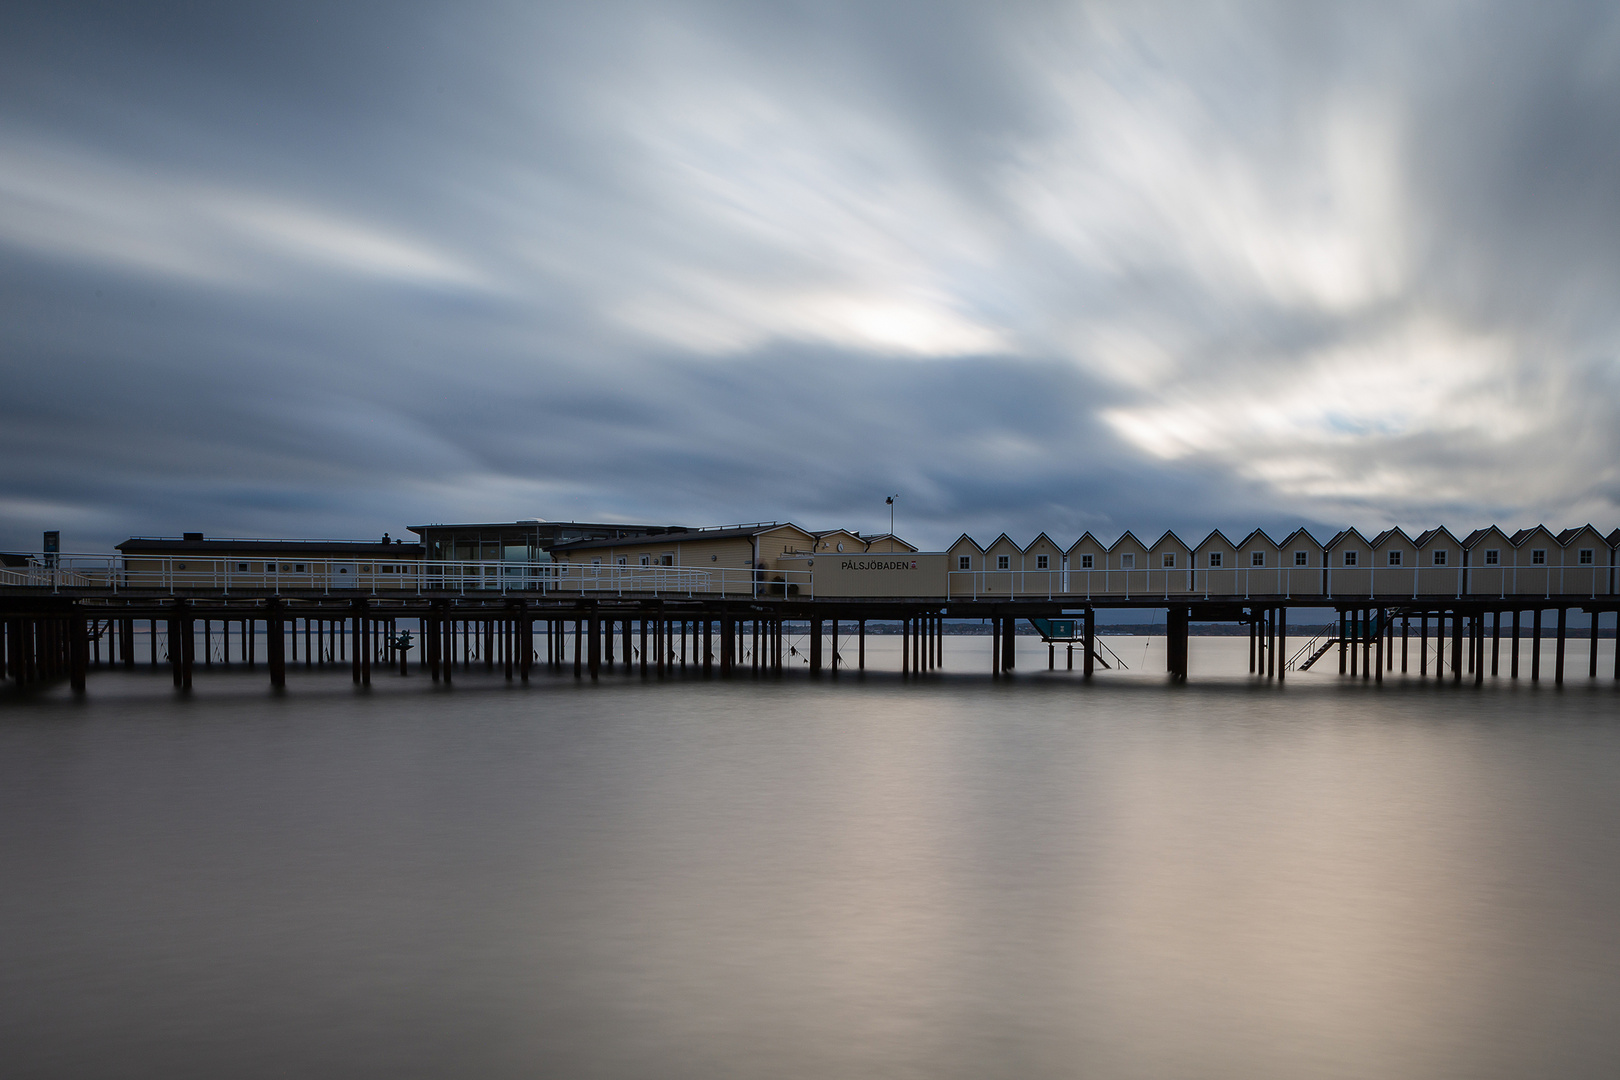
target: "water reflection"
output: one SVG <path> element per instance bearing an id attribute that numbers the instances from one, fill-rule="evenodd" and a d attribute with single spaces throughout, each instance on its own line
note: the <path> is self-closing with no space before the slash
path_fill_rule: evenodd
<path id="1" fill-rule="evenodd" d="M 1246 641 L 1195 645 L 1193 682 L 1174 688 L 1147 670 L 1082 688 L 1029 649 L 1009 684 L 968 677 L 650 683 L 616 674 L 594 687 L 545 676 L 526 689 L 473 673 L 448 693 L 401 679 L 356 696 L 343 675 L 294 678 L 290 695 L 271 699 L 255 675 L 209 675 L 190 701 L 175 701 L 161 676 L 96 675 L 84 704 L 59 695 L 8 707 L 0 723 L 1 1033 L 12 1075 L 946 1076 L 1606 1076 L 1616 1048 L 1610 1006 L 1620 995 L 1620 849 L 1620 737 L 1610 685 L 1484 690 L 1391 680 L 1381 688 L 1326 675 L 1257 688 L 1244 676 Z M 947 642 L 947 664 L 979 670 L 968 643 Z"/>

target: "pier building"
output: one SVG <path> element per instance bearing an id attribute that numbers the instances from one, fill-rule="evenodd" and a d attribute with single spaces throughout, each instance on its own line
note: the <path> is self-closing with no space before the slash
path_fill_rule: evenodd
<path id="1" fill-rule="evenodd" d="M 188 685 L 199 639 L 206 664 L 237 649 L 251 664 L 255 640 L 265 637 L 274 683 L 302 648 L 306 666 L 352 651 L 356 680 L 367 680 L 372 662 L 405 663 L 396 633 L 408 621 L 422 634 L 420 665 L 449 679 L 455 654 L 502 655 L 509 675 L 540 661 L 556 670 L 571 636 L 576 672 L 613 664 L 615 646 L 661 669 L 674 662 L 666 647 L 678 624 L 680 641 L 697 640 L 703 670 L 729 671 L 745 656 L 757 671 L 780 670 L 783 626 L 790 619 L 810 623 L 810 670 L 821 671 L 823 624 L 863 627 L 869 619 L 897 620 L 904 627 L 906 673 L 933 669 L 944 619 L 984 619 L 992 626 L 992 672 L 1012 670 L 1014 625 L 1027 619 L 1050 644 L 1081 648 L 1083 676 L 1093 671 L 1097 610 L 1150 607 L 1166 613 L 1168 672 L 1185 678 L 1189 621 L 1236 621 L 1250 627 L 1251 671 L 1277 678 L 1310 667 L 1336 648 L 1341 673 L 1379 679 L 1399 654 L 1403 672 L 1415 628 L 1419 675 L 1429 675 L 1431 626 L 1442 649 L 1433 656 L 1434 673 L 1519 676 L 1521 629 L 1530 629 L 1528 676 L 1541 678 L 1541 631 L 1549 613 L 1557 630 L 1552 679 L 1564 681 L 1569 613 L 1588 614 L 1588 676 L 1596 677 L 1598 625 L 1620 614 L 1620 531 L 1593 527 L 1450 530 L 1341 530 L 1321 543 L 1303 528 L 1276 542 L 1259 529 L 1236 541 L 1217 529 L 1192 545 L 1170 530 L 1147 543 L 1128 529 L 1110 544 L 1087 532 L 1066 549 L 1043 532 L 1023 546 L 1003 532 L 986 546 L 965 534 L 946 551 L 919 552 L 898 538 L 769 522 L 705 529 L 535 522 L 416 527 L 425 543 L 134 537 L 107 557 L 42 552 L 22 567 L 0 567 L 0 648 L 5 676 L 25 684 L 66 674 L 78 686 L 102 652 L 132 664 L 135 621 L 164 625 L 178 684 Z M 1288 608 L 1332 608 L 1339 614 L 1331 632 L 1288 650 Z M 478 560 L 433 558 L 477 551 Z"/>

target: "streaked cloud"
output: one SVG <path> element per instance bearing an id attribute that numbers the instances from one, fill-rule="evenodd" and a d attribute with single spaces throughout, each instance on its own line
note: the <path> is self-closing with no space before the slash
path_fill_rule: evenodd
<path id="1" fill-rule="evenodd" d="M 1617 293 L 1620 289 L 1620 23 L 1606 7 L 1577 4 L 1304 9 L 1287 5 L 622 5 L 250 11 L 24 12 L 0 44 L 0 412 L 4 545 L 71 520 L 91 546 L 137 531 L 395 533 L 409 519 L 529 516 L 708 522 L 770 515 L 886 527 L 884 494 L 902 491 L 902 527 L 927 544 L 967 529 L 1014 532 L 1353 524 L 1620 520 Z"/>

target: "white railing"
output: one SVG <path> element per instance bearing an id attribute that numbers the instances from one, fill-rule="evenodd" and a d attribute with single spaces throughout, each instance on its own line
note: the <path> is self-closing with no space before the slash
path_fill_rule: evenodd
<path id="1" fill-rule="evenodd" d="M 1529 598 L 1576 595 L 1594 598 L 1611 594 L 1609 566 L 1590 564 L 1571 566 L 1446 566 L 1355 567 L 1129 568 L 1018 570 L 960 570 L 948 572 L 948 598 L 973 600 L 1010 598 L 1162 600 L 1263 597 L 1319 601 L 1435 597 Z"/>
<path id="2" fill-rule="evenodd" d="M 746 568 L 603 564 L 311 559 L 270 562 L 262 558 L 232 559 L 162 556 L 61 555 L 56 566 L 36 565 L 0 570 L 0 585 L 52 590 L 103 589 L 119 592 L 315 593 L 337 595 L 465 594 L 490 592 L 552 595 L 751 596 L 814 596 L 811 573 L 807 571 L 755 570 Z"/>

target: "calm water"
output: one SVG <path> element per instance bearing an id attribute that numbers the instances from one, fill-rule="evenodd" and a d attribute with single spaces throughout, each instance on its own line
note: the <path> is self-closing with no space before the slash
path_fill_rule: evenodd
<path id="1" fill-rule="evenodd" d="M 1245 640 L 1194 639 L 1192 683 L 1164 686 L 1162 641 L 1115 640 L 1133 671 L 1081 687 L 1025 642 L 1024 671 L 1010 685 L 975 676 L 717 682 L 539 677 L 526 690 L 480 674 L 443 693 L 421 677 L 383 677 L 363 696 L 342 675 L 292 675 L 289 695 L 272 699 L 260 673 L 200 675 L 192 699 L 176 700 L 164 675 L 94 674 L 86 702 L 61 693 L 0 706 L 0 1044 L 5 1076 L 954 1077 L 1609 1077 L 1620 1051 L 1620 693 L 1586 682 L 1583 644 L 1568 688 L 1351 683 L 1325 671 L 1272 688 L 1247 684 Z M 954 667 L 988 668 L 985 639 L 950 639 Z M 893 660 L 893 639 L 869 641 L 874 661 Z"/>

